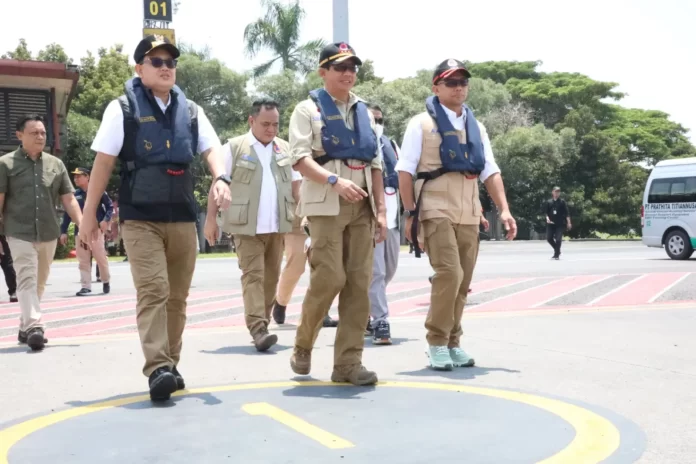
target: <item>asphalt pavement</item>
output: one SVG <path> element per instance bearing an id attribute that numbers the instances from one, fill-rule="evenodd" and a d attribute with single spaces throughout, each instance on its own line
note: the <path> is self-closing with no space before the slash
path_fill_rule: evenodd
<path id="1" fill-rule="evenodd" d="M 240 273 L 235 259 L 199 259 L 189 300 L 189 314 L 181 366 L 188 388 L 174 408 L 152 408 L 143 398 L 129 398 L 146 392 L 146 378 L 140 373 L 142 357 L 134 325 L 134 291 L 128 263 L 112 263 L 112 294 L 99 297 L 100 284 L 94 283 L 95 296 L 75 298 L 80 283 L 76 263 L 55 264 L 44 301 L 49 342 L 43 353 L 32 354 L 16 343 L 17 304 L 0 304 L 0 369 L 4 381 L 0 393 L 0 463 L 87 462 L 96 456 L 103 462 L 235 462 L 364 462 L 368 459 L 399 463 L 429 461 L 466 462 L 632 462 L 665 464 L 695 462 L 696 372 L 696 275 L 691 271 L 695 261 L 671 261 L 663 250 L 646 248 L 639 242 L 581 242 L 564 244 L 561 260 L 551 260 L 551 248 L 544 242 L 483 242 L 464 320 L 464 348 L 475 356 L 477 367 L 435 373 L 426 366 L 423 322 L 429 306 L 429 260 L 402 252 L 398 273 L 388 289 L 394 346 L 374 347 L 367 338 L 363 362 L 378 373 L 385 388 L 365 389 L 306 384 L 299 388 L 288 362 L 309 273 L 304 275 L 290 305 L 287 325 L 269 327 L 281 338 L 271 354 L 256 354 L 243 325 Z M 322 329 L 314 352 L 312 380 L 327 381 L 331 373 L 334 329 Z M 455 402 L 442 392 L 449 384 L 462 397 Z M 115 398 L 121 403 L 96 407 L 91 403 Z M 163 432 L 163 423 L 175 424 L 178 430 Z M 279 424 L 269 424 L 255 416 L 271 417 Z M 280 442 L 291 446 L 284 452 L 277 446 Z"/>

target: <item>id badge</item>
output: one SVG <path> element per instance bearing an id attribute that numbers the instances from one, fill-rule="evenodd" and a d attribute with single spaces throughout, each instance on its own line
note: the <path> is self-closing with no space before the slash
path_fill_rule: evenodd
<path id="1" fill-rule="evenodd" d="M 556 216 L 557 212 L 554 208 L 553 213 L 554 216 L 555 214 Z"/>

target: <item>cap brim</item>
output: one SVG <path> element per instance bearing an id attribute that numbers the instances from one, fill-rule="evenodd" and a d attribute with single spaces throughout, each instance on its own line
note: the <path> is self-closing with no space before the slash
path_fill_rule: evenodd
<path id="1" fill-rule="evenodd" d="M 339 57 L 334 60 L 333 60 L 328 63 L 340 63 L 349 59 L 351 59 L 355 60 L 358 66 L 362 66 L 362 60 L 358 57 L 355 55 L 345 55 Z"/>
<path id="2" fill-rule="evenodd" d="M 164 43 L 163 43 L 154 47 L 148 51 L 145 55 L 146 56 L 148 55 L 155 50 L 160 49 L 164 49 L 168 51 L 171 55 L 173 59 L 177 59 L 180 55 L 180 52 L 177 47 L 172 44 Z"/>
<path id="3" fill-rule="evenodd" d="M 433 82 L 441 80 L 439 79 L 444 79 L 459 71 L 463 71 L 465 74 L 467 78 L 471 78 L 471 74 L 470 73 L 466 68 L 462 67 L 456 67 L 458 68 L 454 68 L 448 69 L 439 74 L 434 80 L 435 81 Z"/>

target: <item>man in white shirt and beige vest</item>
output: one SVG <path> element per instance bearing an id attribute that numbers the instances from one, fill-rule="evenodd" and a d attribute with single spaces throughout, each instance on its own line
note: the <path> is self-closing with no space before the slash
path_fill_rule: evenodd
<path id="1" fill-rule="evenodd" d="M 482 212 L 479 196 L 478 179 L 484 182 L 500 213 L 500 218 L 507 231 L 507 238 L 511 240 L 516 236 L 516 223 L 509 210 L 500 171 L 495 161 L 485 127 L 476 120 L 472 112 L 464 103 L 468 94 L 468 80 L 472 76 L 461 61 L 450 59 L 442 62 L 435 70 L 432 82 L 433 95 L 426 100 L 426 111 L 411 119 L 406 130 L 397 167 L 401 196 L 407 218 L 405 225 L 407 238 L 416 244 L 416 257 L 420 257 L 420 248 L 424 249 L 435 272 L 432 281 L 431 302 L 425 325 L 427 332 L 428 352 L 431 368 L 449 370 L 455 367 L 474 366 L 474 359 L 459 346 L 462 333 L 461 320 L 479 248 L 479 227 Z M 413 179 L 416 175 L 415 197 Z"/>
<path id="2" fill-rule="evenodd" d="M 277 342 L 277 335 L 268 333 L 268 326 L 282 261 L 285 235 L 291 231 L 295 217 L 296 199 L 293 195 L 292 183 L 302 178 L 292 168 L 292 162 L 288 142 L 276 137 L 279 127 L 278 102 L 263 99 L 253 103 L 249 120 L 250 130 L 247 134 L 231 139 L 224 145 L 223 150 L 227 173 L 230 177 L 231 204 L 223 215 L 222 230 L 234 235 L 241 277 L 246 325 L 258 351 L 266 351 Z M 214 202 L 209 201 L 205 229 L 206 238 L 212 244 L 218 236 L 217 207 Z"/>
<path id="3" fill-rule="evenodd" d="M 307 219 L 311 236 L 310 283 L 304 300 L 290 367 L 296 374 L 308 375 L 311 368 L 311 353 L 323 321 L 335 297 L 339 295 L 338 309 L 339 319 L 334 348 L 334 366 L 331 378 L 333 382 L 348 382 L 358 386 L 377 383 L 377 375 L 362 366 L 365 328 L 370 309 L 368 291 L 371 281 L 374 245 L 383 242 L 386 234 L 386 216 L 382 175 L 382 163 L 374 127 L 374 119 L 364 102 L 352 93 L 358 68 L 362 63 L 348 43 L 333 43 L 323 48 L 319 60 L 319 72 L 325 87 L 310 92 L 310 97 L 296 106 L 290 120 L 290 141 L 294 166 L 303 176 L 298 214 Z"/>

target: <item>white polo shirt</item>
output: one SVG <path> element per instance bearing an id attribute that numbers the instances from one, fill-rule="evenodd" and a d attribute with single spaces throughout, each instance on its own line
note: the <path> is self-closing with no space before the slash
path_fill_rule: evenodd
<path id="1" fill-rule="evenodd" d="M 273 142 L 265 146 L 255 138 L 250 130 L 247 135 L 250 145 L 254 150 L 258 157 L 263 170 L 259 208 L 257 218 L 257 223 L 256 234 L 278 233 L 279 229 L 279 214 L 277 185 L 271 169 L 271 163 L 275 157 L 273 150 Z M 232 176 L 232 162 L 233 158 L 230 144 L 226 143 L 222 149 L 226 172 L 228 176 Z M 292 181 L 302 180 L 301 174 L 292 168 Z"/>
<path id="2" fill-rule="evenodd" d="M 414 118 L 409 123 L 406 129 L 401 149 L 401 155 L 397 161 L 396 170 L 407 172 L 415 176 L 422 152 L 422 129 L 419 120 Z M 495 160 L 490 141 L 486 129 L 481 123 L 477 121 L 484 149 L 485 163 L 485 167 L 478 177 L 482 182 L 492 175 L 501 171 Z M 441 105 L 453 126 L 457 130 L 464 130 L 465 124 L 465 113 L 458 117 L 455 112 Z"/>
<path id="3" fill-rule="evenodd" d="M 123 128 L 124 116 L 118 100 L 113 100 L 109 104 L 104 112 L 101 124 L 90 149 L 96 152 L 100 152 L 112 156 L 118 156 L 123 146 L 124 138 L 124 130 Z M 219 138 L 202 108 L 198 105 L 198 145 L 197 149 L 198 153 L 202 153 L 215 146 L 220 146 Z M 154 98 L 164 113 L 172 101 L 171 97 L 165 105 L 159 97 Z"/>

